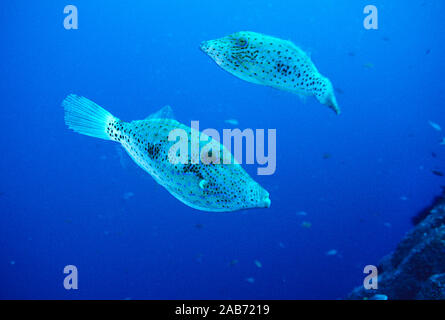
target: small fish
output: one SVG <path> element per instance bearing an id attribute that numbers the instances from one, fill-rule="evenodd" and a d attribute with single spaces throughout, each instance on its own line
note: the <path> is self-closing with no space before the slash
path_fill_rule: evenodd
<path id="1" fill-rule="evenodd" d="M 432 172 L 434 175 L 441 176 L 441 177 L 445 175 L 444 173 L 438 170 L 432 170 Z"/>
<path id="2" fill-rule="evenodd" d="M 312 224 L 313 223 L 305 221 L 303 222 L 302 222 L 301 226 L 308 229 L 311 228 Z"/>
<path id="3" fill-rule="evenodd" d="M 202 42 L 200 48 L 208 55 L 223 69 L 235 76 L 248 82 L 267 86 L 297 94 L 301 96 L 314 96 L 321 103 L 332 109 L 336 114 L 340 113 L 331 81 L 320 74 L 307 53 L 289 41 L 258 33 L 247 31 L 241 31 L 221 38 Z"/>
<path id="4" fill-rule="evenodd" d="M 233 155 L 222 145 L 208 136 L 182 124 L 172 118 L 172 110 L 168 105 L 144 120 L 125 122 L 115 117 L 103 108 L 86 98 L 71 94 L 61 103 L 65 110 L 65 122 L 68 127 L 78 133 L 106 140 L 111 140 L 120 143 L 134 161 L 143 169 L 153 177 L 155 181 L 164 187 L 176 198 L 188 206 L 198 210 L 214 212 L 226 212 L 252 208 L 266 208 L 270 207 L 269 193 L 250 177 L 234 159 Z M 218 163 L 202 161 L 193 164 L 190 152 L 186 159 L 177 163 L 170 161 L 170 151 L 176 142 L 168 137 L 173 130 L 179 130 L 186 133 L 189 150 L 191 149 L 191 136 L 193 132 L 201 143 L 198 147 L 207 147 L 207 144 L 217 145 L 222 155 L 219 159 L 232 159 L 228 165 L 222 161 Z"/>
<path id="5" fill-rule="evenodd" d="M 229 120 L 225 120 L 225 123 L 236 126 L 237 125 L 239 124 L 238 120 L 234 119 L 227 119 Z"/>
<path id="6" fill-rule="evenodd" d="M 390 38 L 386 36 L 385 36 L 381 38 L 383 39 L 382 40 L 387 42 L 390 41 Z"/>
<path id="7" fill-rule="evenodd" d="M 374 68 L 374 64 L 372 63 L 367 63 L 363 64 L 363 67 L 367 69 L 371 69 Z"/>
<path id="8" fill-rule="evenodd" d="M 338 251 L 335 249 L 333 249 L 326 252 L 327 257 L 328 256 L 333 256 L 337 255 Z"/>
<path id="9" fill-rule="evenodd" d="M 437 131 L 441 131 L 442 129 L 440 125 L 434 122 L 430 121 L 429 122 L 429 123 L 431 126 L 432 127 Z"/>
<path id="10" fill-rule="evenodd" d="M 259 268 L 262 268 L 262 263 L 260 261 L 256 260 L 254 261 L 255 265 Z"/>

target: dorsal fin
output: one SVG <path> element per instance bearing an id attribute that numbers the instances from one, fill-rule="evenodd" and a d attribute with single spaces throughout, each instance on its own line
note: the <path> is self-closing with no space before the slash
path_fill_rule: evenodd
<path id="1" fill-rule="evenodd" d="M 146 118 L 146 120 L 151 119 L 174 119 L 174 114 L 172 109 L 171 106 L 167 105 L 166 105 L 158 111 L 152 114 Z"/>

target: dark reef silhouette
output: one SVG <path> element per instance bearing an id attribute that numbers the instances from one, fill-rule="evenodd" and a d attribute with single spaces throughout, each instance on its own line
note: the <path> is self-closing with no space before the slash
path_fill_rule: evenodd
<path id="1" fill-rule="evenodd" d="M 362 286 L 355 288 L 346 299 L 369 299 L 377 294 L 386 295 L 389 300 L 412 299 L 424 299 L 428 300 L 445 299 L 445 191 L 443 187 L 442 194 L 434 199 L 432 205 L 422 210 L 413 218 L 414 228 L 405 235 L 393 252 L 382 259 L 378 266 L 379 275 L 378 280 L 378 290 L 367 290 Z"/>

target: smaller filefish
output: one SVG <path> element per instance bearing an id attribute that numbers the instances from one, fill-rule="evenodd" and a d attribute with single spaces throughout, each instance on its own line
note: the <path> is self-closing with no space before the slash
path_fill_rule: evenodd
<path id="1" fill-rule="evenodd" d="M 241 31 L 221 38 L 202 42 L 200 48 L 219 65 L 222 69 L 243 80 L 252 83 L 271 87 L 303 96 L 313 96 L 321 103 L 332 109 L 337 114 L 341 114 L 335 96 L 334 89 L 330 80 L 319 73 L 308 54 L 290 41 L 250 31 Z"/>

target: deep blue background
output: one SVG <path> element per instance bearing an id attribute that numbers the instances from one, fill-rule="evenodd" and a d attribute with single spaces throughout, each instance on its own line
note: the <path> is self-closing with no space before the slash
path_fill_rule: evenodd
<path id="1" fill-rule="evenodd" d="M 443 1 L 294 1 L 250 0 L 210 1 L 5 1 L 0 12 L 0 102 L 0 298 L 117 299 L 232 299 L 334 299 L 344 297 L 354 286 L 362 284 L 364 265 L 373 264 L 392 250 L 410 226 L 410 218 L 439 192 L 443 178 L 431 174 L 432 169 L 444 170 L 445 147 L 438 144 L 443 135 L 428 124 L 429 119 L 445 126 L 443 80 L 445 48 L 442 39 L 445 29 L 441 14 L 445 8 Z M 236 118 L 240 128 L 277 128 L 277 172 L 272 176 L 255 176 L 256 166 L 244 166 L 271 194 L 272 208 L 230 213 L 204 213 L 188 208 L 170 195 L 117 148 L 117 144 L 75 134 L 64 126 L 61 102 L 68 93 L 83 94 L 124 120 L 142 119 L 169 103 L 182 123 L 200 119 L 201 127 L 226 128 L 225 120 Z M 293 94 L 247 83 L 223 71 L 199 50 L 199 42 L 245 29 L 290 39 L 310 53 L 315 64 L 342 92 L 336 96 L 343 113 L 340 117 L 311 98 L 303 101 Z M 63 287 L 63 268 L 70 263 L 79 268 L 79 291 L 66 291 Z M 363 8 L 370 3 L 379 8 L 379 31 L 363 29 Z M 79 30 L 63 29 L 63 7 L 73 3 L 79 8 Z M 331 248 L 339 251 L 337 256 L 325 255 Z M 301 227 L 302 221 L 311 221 L 312 228 Z M 133 192 L 133 197 L 125 201 L 123 194 Z M 253 260 L 259 260 L 264 267 L 258 269 Z M 307 211 L 307 216 L 297 216 L 298 211 Z M 230 267 L 233 258 L 240 262 Z M 323 160 L 325 152 L 332 156 Z M 254 284 L 245 280 L 254 277 Z"/>

